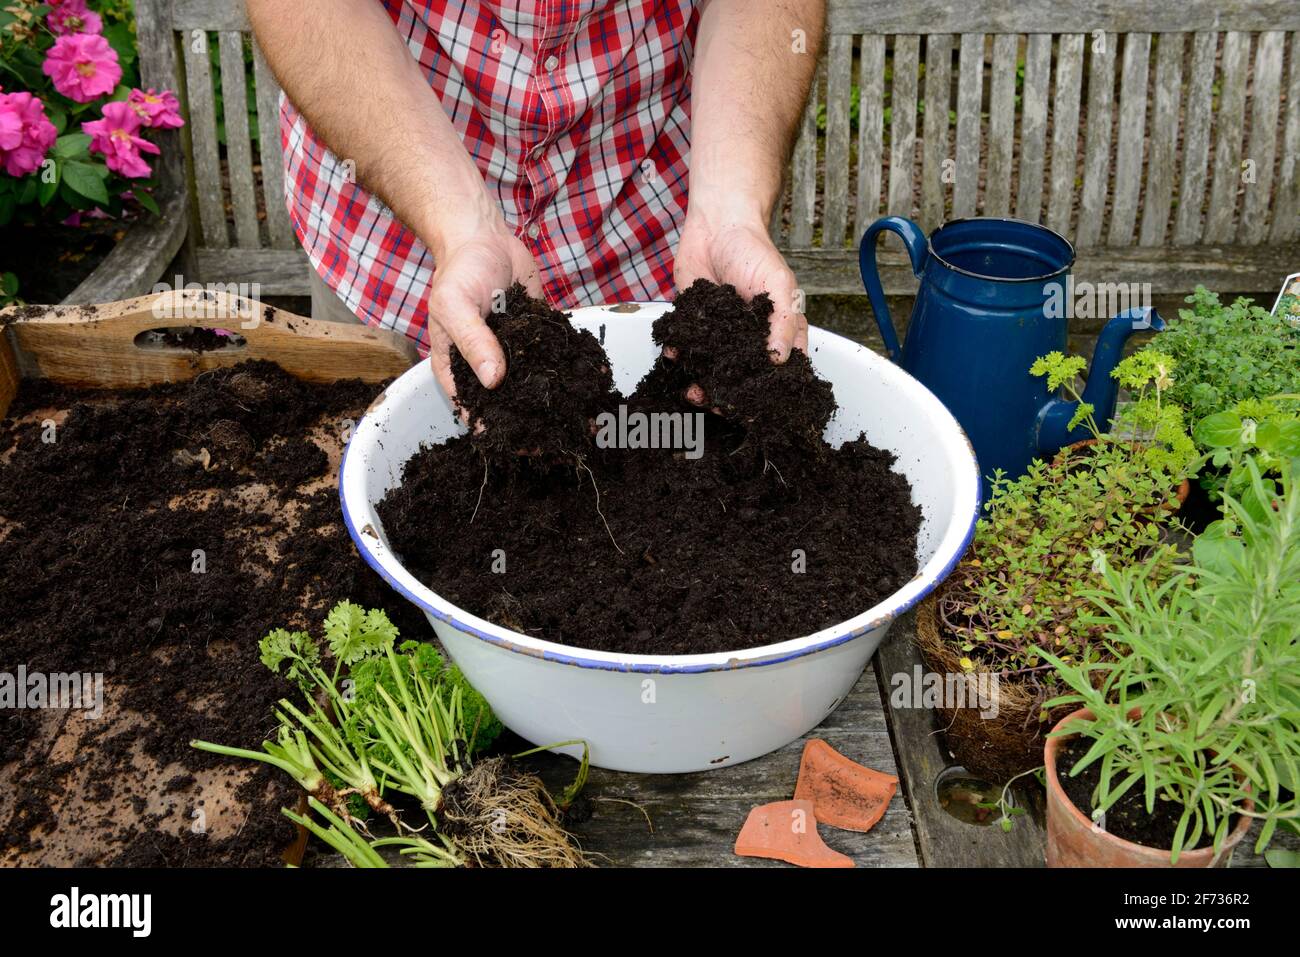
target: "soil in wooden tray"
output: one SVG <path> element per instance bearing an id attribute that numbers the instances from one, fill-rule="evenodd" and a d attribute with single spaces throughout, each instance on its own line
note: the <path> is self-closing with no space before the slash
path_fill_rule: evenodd
<path id="1" fill-rule="evenodd" d="M 1105 817 L 1105 830 L 1116 837 L 1151 848 L 1170 849 L 1184 808 L 1177 804 L 1157 797 L 1153 812 L 1147 813 L 1144 788 L 1139 785 L 1132 788 L 1107 810 Z M 1090 818 L 1094 794 L 1100 782 L 1102 761 L 1095 761 L 1073 778 L 1070 773 L 1076 763 L 1085 756 L 1093 743 L 1090 739 L 1075 737 L 1063 742 L 1057 757 L 1057 773 L 1064 792 L 1073 804 Z M 1203 836 L 1197 847 L 1206 846 L 1212 842 L 1213 835 Z M 1237 815 L 1233 815 L 1228 826 L 1229 834 L 1238 825 Z"/>
<path id="2" fill-rule="evenodd" d="M 772 304 L 764 295 L 747 304 L 732 289 L 700 281 L 654 324 L 654 341 L 673 350 L 674 359 L 661 358 L 625 400 L 613 392 L 600 342 L 513 290 L 505 314 L 492 320 L 509 358 L 509 371 L 499 390 L 478 389 L 465 362 L 452 360 L 457 388 L 479 429 L 419 452 L 406 463 L 401 482 L 378 506 L 388 540 L 414 574 L 450 602 L 496 623 L 547 640 L 589 649 L 663 655 L 737 650 L 795 638 L 850 619 L 902 587 L 917 573 L 916 538 L 921 517 L 906 479 L 893 469 L 895 457 L 860 438 L 833 449 L 821 436 L 836 407 L 830 384 L 817 378 L 806 355 L 796 351 L 785 365 L 773 365 L 765 349 Z M 684 446 L 686 417 L 701 416 L 703 449 L 634 447 L 634 414 L 678 414 Z M 629 427 L 619 448 L 600 438 L 601 413 L 616 416 L 624 403 Z M 708 395 L 705 409 L 686 401 L 686 391 L 697 383 Z"/>
<path id="3" fill-rule="evenodd" d="M 103 716 L 95 719 L 76 709 L 0 709 L 0 857 L 0 863 L 88 865 L 276 865 L 296 834 L 279 809 L 297 804 L 298 791 L 281 772 L 194 751 L 188 741 L 199 738 L 255 749 L 273 728 L 272 707 L 290 687 L 260 664 L 257 642 L 271 627 L 314 625 L 341 598 L 384 609 L 407 637 L 420 637 L 428 628 L 418 610 L 398 597 L 361 561 L 341 523 L 334 480 L 344 428 L 359 417 L 381 386 L 358 383 L 306 385 L 266 362 L 201 374 L 195 381 L 126 392 L 75 392 L 35 380 L 25 382 L 0 433 L 0 673 L 103 673 Z"/>

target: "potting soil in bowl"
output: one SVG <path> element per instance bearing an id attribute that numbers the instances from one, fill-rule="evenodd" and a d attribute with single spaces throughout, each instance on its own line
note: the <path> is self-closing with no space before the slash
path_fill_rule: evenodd
<path id="1" fill-rule="evenodd" d="M 502 312 L 487 319 L 507 356 L 508 372 L 499 389 L 484 389 L 459 354 L 452 353 L 458 401 L 474 428 L 442 444 L 426 445 L 405 464 L 401 482 L 377 506 L 389 543 L 412 572 L 447 601 L 500 625 L 558 644 L 601 651 L 661 655 L 684 655 L 751 648 L 809 634 L 851 618 L 897 591 L 917 574 L 916 543 L 921 516 L 906 478 L 894 469 L 894 456 L 859 438 L 833 449 L 822 436 L 836 407 L 830 384 L 816 376 L 806 354 L 796 350 L 784 364 L 773 364 L 766 348 L 772 304 L 763 294 L 746 304 L 732 288 L 699 281 L 654 323 L 654 342 L 669 349 L 626 398 L 616 393 L 600 341 L 515 287 Z"/>

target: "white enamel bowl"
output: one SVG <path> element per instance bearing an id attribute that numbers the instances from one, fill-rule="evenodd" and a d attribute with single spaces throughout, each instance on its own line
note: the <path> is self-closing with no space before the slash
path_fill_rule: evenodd
<path id="1" fill-rule="evenodd" d="M 683 656 L 656 656 L 606 653 L 559 645 L 501 627 L 458 608 L 418 581 L 388 547 L 374 506 L 400 479 L 402 466 L 421 444 L 444 442 L 460 429 L 426 361 L 405 372 L 374 404 L 354 431 L 341 467 L 340 490 L 346 525 L 363 556 L 395 589 L 425 612 L 441 643 L 509 728 L 538 746 L 575 739 L 587 740 L 596 766 L 635 772 L 684 772 L 722 767 L 761 756 L 803 735 L 829 715 L 849 692 L 895 618 L 920 600 L 951 572 L 970 540 L 978 513 L 979 483 L 974 453 L 956 421 L 931 392 L 891 362 L 847 339 L 814 327 L 810 332 L 810 356 L 819 374 L 832 382 L 840 410 L 827 428 L 827 439 L 837 444 L 864 432 L 871 444 L 894 452 L 924 514 L 918 542 L 919 574 L 900 590 L 848 620 L 818 632 L 747 650 Z M 619 390 L 628 394 L 657 357 L 650 324 L 670 306 L 657 303 L 576 309 L 571 322 L 602 337 Z M 862 489 L 862 508 L 871 509 L 871 489 Z M 437 515 L 430 515 L 430 535 L 438 535 Z M 580 747 L 560 749 L 577 756 Z"/>

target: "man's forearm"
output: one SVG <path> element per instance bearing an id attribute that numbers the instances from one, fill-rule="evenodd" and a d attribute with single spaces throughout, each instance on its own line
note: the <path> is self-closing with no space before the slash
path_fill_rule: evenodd
<path id="1" fill-rule="evenodd" d="M 815 69 L 825 22 L 825 0 L 710 0 L 703 9 L 697 37 L 692 88 L 692 136 L 689 193 L 691 210 L 733 220 L 746 219 L 766 223 L 779 193 L 784 170 Z"/>
<path id="2" fill-rule="evenodd" d="M 247 0 L 247 9 L 258 40 L 270 66 L 291 100 L 337 157 L 354 162 L 358 181 L 385 202 L 437 255 L 482 223 L 500 215 L 485 190 L 482 178 L 436 96 L 380 3 L 351 0 Z"/>

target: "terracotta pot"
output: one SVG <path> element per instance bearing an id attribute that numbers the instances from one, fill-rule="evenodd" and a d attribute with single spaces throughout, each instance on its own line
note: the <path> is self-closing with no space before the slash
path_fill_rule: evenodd
<path id="1" fill-rule="evenodd" d="M 1046 805 L 1047 827 L 1046 859 L 1048 867 L 1135 868 L 1194 868 L 1227 867 L 1234 848 L 1244 839 L 1253 820 L 1243 814 L 1216 857 L 1212 846 L 1182 851 L 1176 865 L 1170 864 L 1171 850 L 1149 847 L 1128 841 L 1096 828 L 1090 818 L 1074 805 L 1064 791 L 1057 774 L 1057 757 L 1067 737 L 1048 737 L 1044 752 L 1047 799 Z M 1093 717 L 1088 709 L 1079 709 L 1061 720 L 1053 730 L 1053 735 L 1073 720 Z M 1247 802 L 1247 809 L 1253 809 L 1253 802 Z"/>
<path id="2" fill-rule="evenodd" d="M 1143 513 L 1148 514 L 1161 510 L 1172 511 L 1180 511 L 1187 501 L 1191 491 L 1191 482 L 1185 477 L 1181 482 L 1176 491 L 1177 507 L 1172 507 L 1164 505 L 1146 506 L 1139 510 Z M 1079 449 L 1096 444 L 1098 440 L 1094 438 L 1073 443 L 1057 453 L 1056 461 L 1060 461 L 1061 457 L 1068 451 L 1074 449 Z"/>

